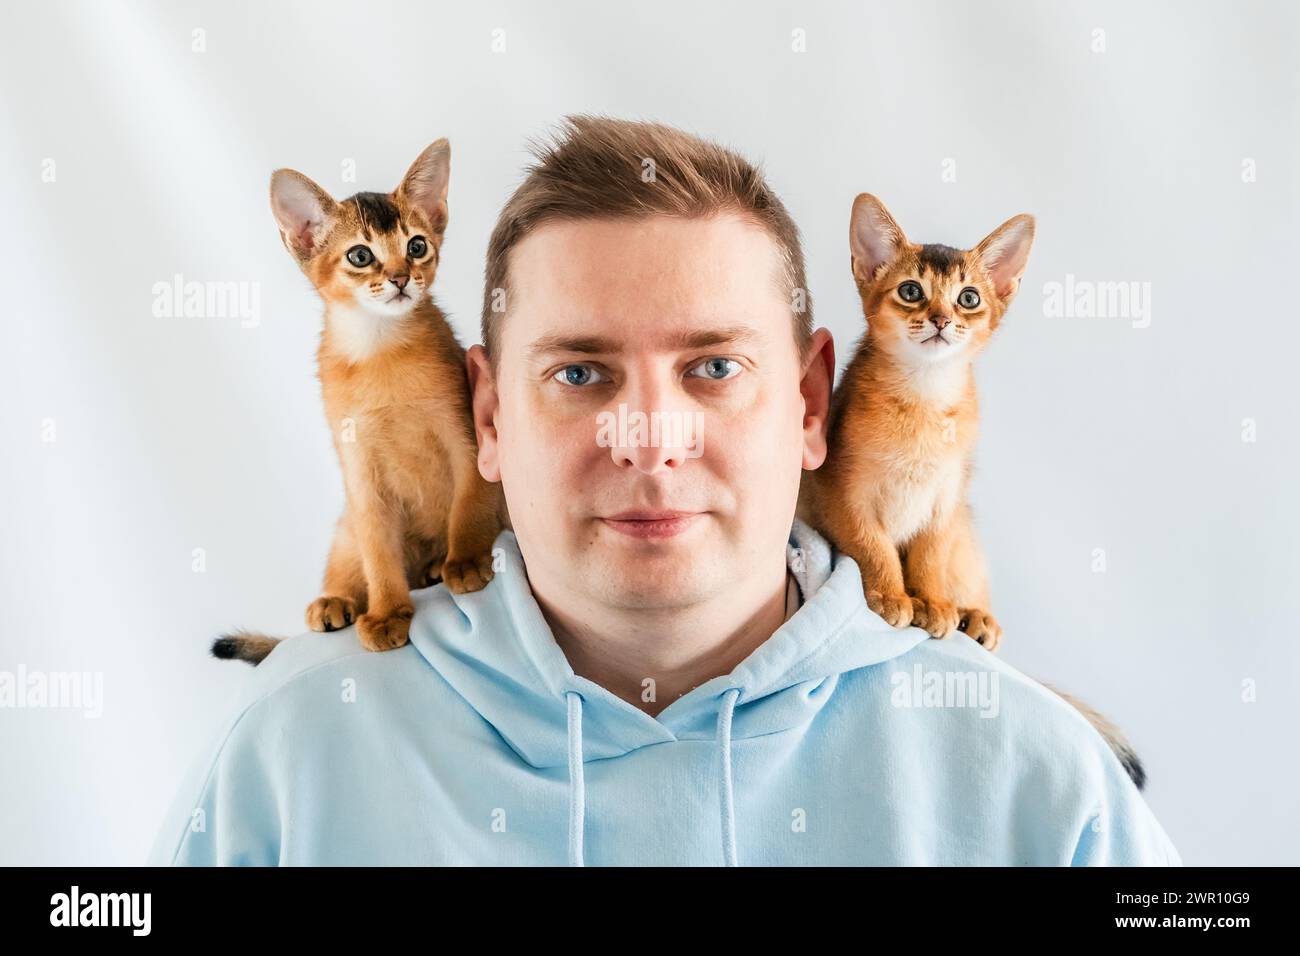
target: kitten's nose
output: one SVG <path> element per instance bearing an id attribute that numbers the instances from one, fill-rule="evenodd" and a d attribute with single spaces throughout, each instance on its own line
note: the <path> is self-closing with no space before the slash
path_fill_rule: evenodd
<path id="1" fill-rule="evenodd" d="M 404 290 L 409 280 L 409 274 L 392 275 L 390 279 L 399 291 Z"/>
<path id="2" fill-rule="evenodd" d="M 930 315 L 930 320 L 936 327 L 938 331 L 941 331 L 951 324 L 951 318 L 943 315 Z"/>

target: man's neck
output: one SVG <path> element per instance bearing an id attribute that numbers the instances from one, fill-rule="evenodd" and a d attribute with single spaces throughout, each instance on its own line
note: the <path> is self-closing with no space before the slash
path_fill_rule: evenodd
<path id="1" fill-rule="evenodd" d="M 786 618 L 787 571 L 782 565 L 764 573 L 749 595 L 723 594 L 701 604 L 661 611 L 611 608 L 591 602 L 585 595 L 565 593 L 560 601 L 550 600 L 534 586 L 534 594 L 557 642 L 576 674 L 588 679 L 653 716 L 696 687 L 717 676 L 728 674 L 779 628 Z"/>

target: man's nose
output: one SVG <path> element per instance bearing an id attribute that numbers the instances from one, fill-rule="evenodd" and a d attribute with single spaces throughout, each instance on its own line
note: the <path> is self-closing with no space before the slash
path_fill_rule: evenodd
<path id="1" fill-rule="evenodd" d="M 941 331 L 951 324 L 952 319 L 950 317 L 943 315 L 931 315 L 930 320 L 936 327 L 938 331 Z"/>
<path id="2" fill-rule="evenodd" d="M 630 467 L 651 476 L 661 471 L 674 469 L 685 461 L 687 456 L 684 448 L 672 448 L 665 445 L 651 445 L 639 443 L 625 446 L 616 444 L 611 450 L 614 463 L 621 468 Z"/>
<path id="3" fill-rule="evenodd" d="M 390 281 L 397 287 L 399 291 L 404 289 L 409 280 L 409 274 L 404 273 L 390 276 Z"/>
<path id="4" fill-rule="evenodd" d="M 611 447 L 611 456 L 617 466 L 634 468 L 646 474 L 652 474 L 679 466 L 691 456 L 690 450 L 699 444 L 695 417 L 688 409 L 672 407 L 670 387 L 642 383 L 625 389 L 617 406 L 608 411 L 618 423 Z"/>

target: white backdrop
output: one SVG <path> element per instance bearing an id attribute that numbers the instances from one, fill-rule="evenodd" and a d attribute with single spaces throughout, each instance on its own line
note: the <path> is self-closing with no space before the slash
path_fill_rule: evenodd
<path id="1" fill-rule="evenodd" d="M 0 57 L 0 245 L 4 261 L 0 569 L 0 670 L 102 674 L 101 717 L 70 708 L 0 708 L 0 864 L 101 864 L 141 862 L 185 766 L 208 741 L 248 670 L 205 657 L 211 636 L 236 624 L 295 634 L 318 584 L 342 489 L 313 377 L 319 303 L 281 245 L 266 202 L 270 170 L 291 165 L 339 194 L 392 188 L 422 147 L 442 135 L 453 143 L 449 236 L 435 290 L 466 345 L 476 340 L 485 240 L 526 159 L 524 144 L 567 113 L 585 111 L 664 121 L 713 137 L 761 161 L 804 232 L 816 320 L 834 330 L 842 365 L 863 324 L 848 268 L 847 216 L 856 192 L 878 193 L 914 239 L 969 246 L 1013 213 L 1034 212 L 1039 232 L 1020 297 L 978 370 L 984 420 L 973 499 L 993 574 L 995 609 L 1007 631 L 1001 654 L 1022 670 L 1076 692 L 1112 715 L 1137 743 L 1152 776 L 1148 800 L 1188 863 L 1297 863 L 1295 705 L 1300 622 L 1295 283 L 1300 251 L 1300 86 L 1296 5 L 1281 3 L 602 3 L 4 3 Z M 244 317 L 159 315 L 157 285 L 179 277 L 257 293 Z M 1071 281 L 1075 291 L 1131 282 L 1138 295 L 1123 315 L 1055 314 L 1049 285 Z"/>

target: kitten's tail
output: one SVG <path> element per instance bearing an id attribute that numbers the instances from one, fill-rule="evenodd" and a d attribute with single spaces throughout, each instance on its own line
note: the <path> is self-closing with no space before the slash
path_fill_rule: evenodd
<path id="1" fill-rule="evenodd" d="M 256 666 L 278 645 L 281 639 L 243 630 L 239 630 L 230 634 L 220 636 L 212 643 L 211 652 L 214 657 L 225 660 L 242 660 Z"/>
<path id="2" fill-rule="evenodd" d="M 1146 782 L 1146 772 L 1136 751 L 1116 724 L 1084 702 L 1048 683 L 1039 681 L 1046 687 L 1076 709 L 1100 734 L 1117 757 L 1138 789 L 1142 790 Z"/>

